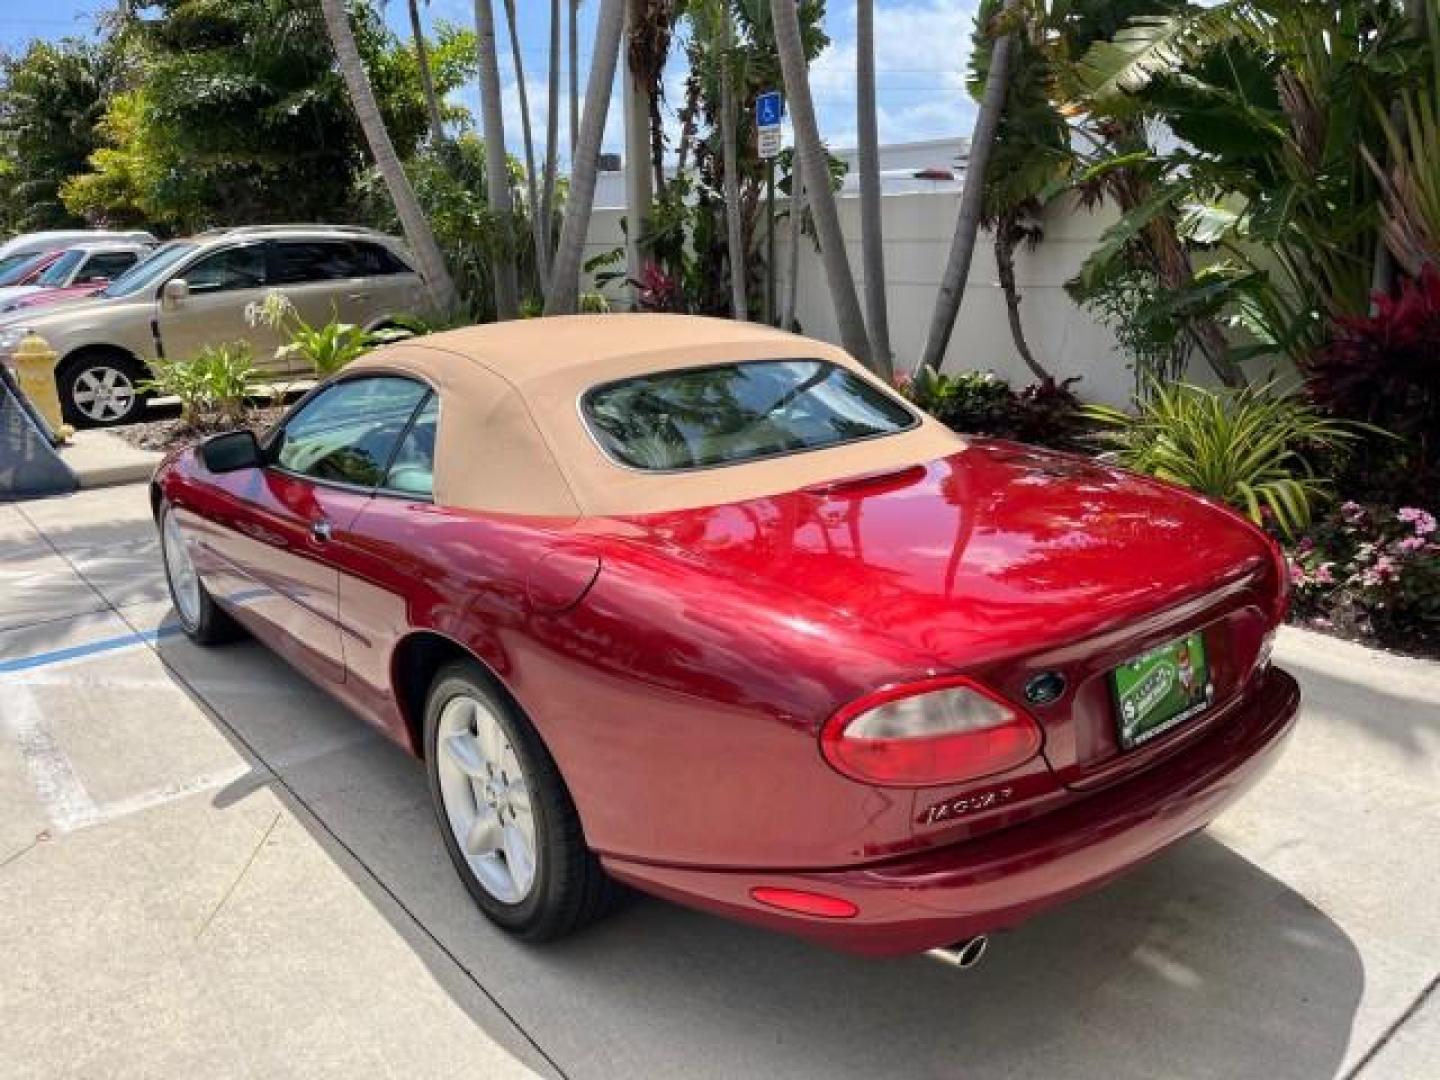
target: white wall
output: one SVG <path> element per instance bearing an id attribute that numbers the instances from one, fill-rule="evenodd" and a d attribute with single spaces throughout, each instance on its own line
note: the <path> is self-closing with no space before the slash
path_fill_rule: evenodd
<path id="1" fill-rule="evenodd" d="M 1114 215 L 1109 211 L 1089 212 L 1059 200 L 1047 212 L 1045 241 L 1034 251 L 1017 254 L 1017 278 L 1022 298 L 1021 315 L 1032 352 L 1057 378 L 1082 377 L 1075 389 L 1086 399 L 1119 404 L 1129 399 L 1133 379 L 1111 333 L 1075 304 L 1063 290 Z M 886 195 L 882 200 L 889 320 L 897 370 L 908 370 L 920 357 L 958 213 L 959 192 Z M 944 370 L 993 370 L 1018 388 L 1034 380 L 1013 347 L 989 235 L 981 234 L 961 310 L 945 361 Z M 798 318 L 806 334 L 831 341 L 839 341 L 823 268 L 810 240 L 802 239 Z M 858 197 L 841 197 L 837 203 L 858 292 L 863 296 Z M 597 209 L 593 214 L 585 258 L 623 244 L 617 209 Z M 782 221 L 777 244 L 777 261 L 782 273 L 787 264 L 787 229 Z M 624 290 L 614 285 L 605 292 L 620 306 Z"/>

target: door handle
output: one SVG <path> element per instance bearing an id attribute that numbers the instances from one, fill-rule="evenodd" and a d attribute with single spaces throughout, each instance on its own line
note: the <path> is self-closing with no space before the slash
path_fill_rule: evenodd
<path id="1" fill-rule="evenodd" d="M 347 299 L 351 301 L 367 301 L 370 297 L 370 293 L 361 292 L 347 294 Z"/>
<path id="2" fill-rule="evenodd" d="M 324 543 L 329 541 L 332 537 L 332 525 L 328 520 L 322 519 L 317 519 L 311 523 L 310 530 L 313 540 L 319 543 Z"/>

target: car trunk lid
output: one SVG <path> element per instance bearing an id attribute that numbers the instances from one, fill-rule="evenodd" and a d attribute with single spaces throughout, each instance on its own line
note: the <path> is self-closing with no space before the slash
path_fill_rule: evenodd
<path id="1" fill-rule="evenodd" d="M 1189 734 L 1166 735 L 1128 753 L 1119 747 L 1108 672 L 1139 653 L 1193 631 L 1202 631 L 1217 679 L 1215 706 L 1238 691 L 1271 620 L 1275 570 L 1262 535 L 1227 511 L 1186 492 L 1073 456 L 1006 443 L 979 441 L 946 458 L 727 505 L 652 515 L 638 519 L 653 540 L 721 571 L 750 578 L 766 588 L 820 599 L 840 615 L 904 643 L 943 671 L 971 672 L 1032 712 L 1046 732 L 1046 757 L 1061 782 L 1076 788 L 1098 785 L 1153 760 Z M 1026 687 L 1039 676 L 1059 674 L 1064 692 L 1043 706 L 1027 700 Z"/>

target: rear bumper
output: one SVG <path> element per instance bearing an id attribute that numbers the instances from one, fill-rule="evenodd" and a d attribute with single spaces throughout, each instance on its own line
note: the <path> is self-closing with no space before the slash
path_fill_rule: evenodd
<path id="1" fill-rule="evenodd" d="M 1299 711 L 1299 688 L 1291 676 L 1273 668 L 1247 702 L 1210 735 L 1134 777 L 1093 792 L 1042 817 L 962 843 L 857 868 L 787 873 L 702 870 L 649 865 L 607 858 L 605 864 L 612 874 L 640 889 L 719 914 L 803 936 L 846 951 L 875 955 L 909 954 L 1015 924 L 1039 912 L 1102 885 L 1204 826 L 1258 781 L 1278 757 Z M 849 900 L 860 909 L 852 918 L 823 918 L 787 913 L 755 903 L 748 894 L 756 886 L 809 890 Z"/>

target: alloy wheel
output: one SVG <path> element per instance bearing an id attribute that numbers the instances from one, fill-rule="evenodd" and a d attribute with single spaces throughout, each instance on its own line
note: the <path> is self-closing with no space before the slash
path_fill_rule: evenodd
<path id="1" fill-rule="evenodd" d="M 192 628 L 199 626 L 201 614 L 201 599 L 200 582 L 174 512 L 169 510 L 165 515 L 162 531 L 164 565 L 176 606 L 186 625 Z"/>
<path id="2" fill-rule="evenodd" d="M 506 904 L 520 904 L 530 893 L 536 878 L 536 832 L 530 790 L 518 758 L 497 716 L 484 701 L 461 693 L 447 702 L 440 714 L 435 749 L 440 792 L 451 834 L 478 882 L 495 899 Z"/>
<path id="3" fill-rule="evenodd" d="M 74 408 L 89 420 L 102 423 L 112 422 L 128 415 L 135 408 L 137 393 L 134 382 L 129 374 L 119 368 L 106 364 L 96 364 L 81 371 L 74 380 L 71 396 Z"/>

